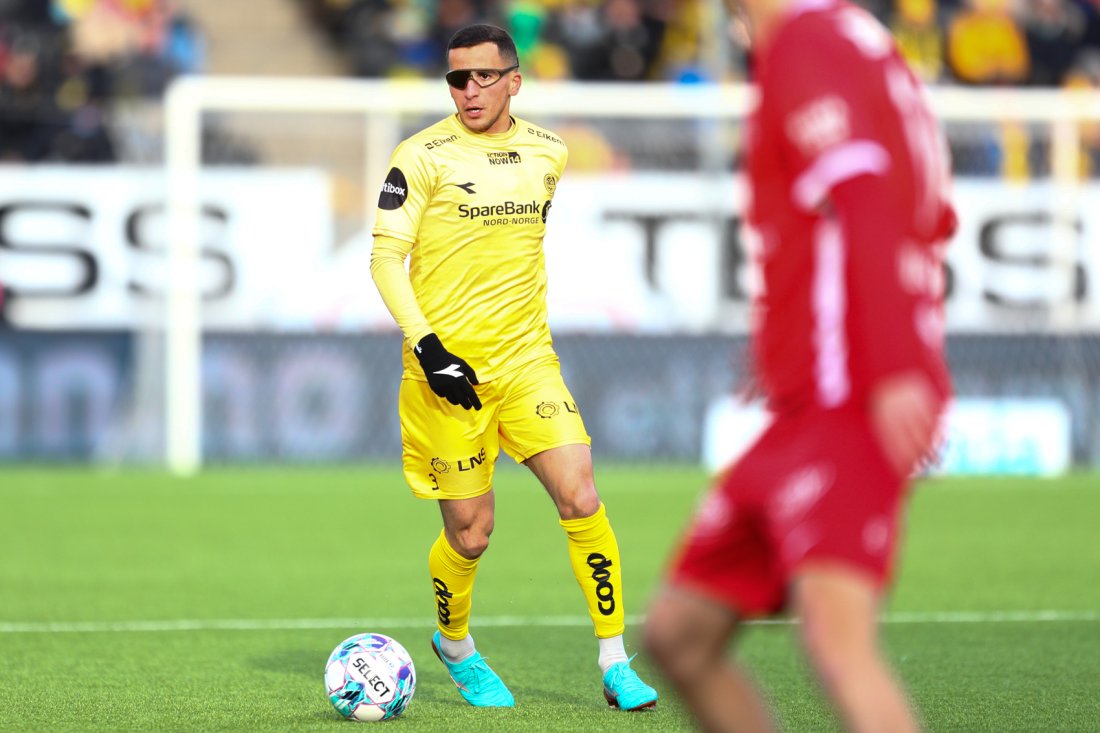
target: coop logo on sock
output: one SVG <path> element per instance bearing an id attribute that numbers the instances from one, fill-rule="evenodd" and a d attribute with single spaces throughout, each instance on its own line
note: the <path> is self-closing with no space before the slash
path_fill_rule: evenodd
<path id="1" fill-rule="evenodd" d="M 435 589 L 435 594 L 437 601 L 437 615 L 440 623 L 445 626 L 449 625 L 450 618 L 449 599 L 453 598 L 453 593 L 450 592 L 446 583 L 438 578 L 433 578 L 433 582 Z"/>
<path id="2" fill-rule="evenodd" d="M 587 558 L 587 565 L 593 569 L 591 577 L 596 581 L 596 595 L 598 601 L 597 607 L 601 614 L 607 616 L 612 614 L 615 610 L 614 587 L 610 581 L 611 574 L 608 569 L 614 564 L 601 553 L 590 553 Z"/>
<path id="3" fill-rule="evenodd" d="M 407 199 L 408 184 L 402 171 L 396 167 L 392 167 L 389 172 L 382 186 L 378 203 L 379 208 L 386 210 L 395 210 L 401 207 Z"/>

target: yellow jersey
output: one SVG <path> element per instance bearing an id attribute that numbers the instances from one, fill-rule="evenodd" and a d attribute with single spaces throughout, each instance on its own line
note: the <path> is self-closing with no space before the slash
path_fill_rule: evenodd
<path id="1" fill-rule="evenodd" d="M 556 188 L 568 158 L 564 142 L 551 132 L 514 117 L 509 131 L 493 135 L 472 133 L 453 115 L 404 140 L 393 153 L 390 170 L 381 190 L 373 235 L 411 243 L 409 276 L 418 307 L 447 350 L 467 361 L 482 382 L 553 353 L 546 303 L 547 282 L 543 246 L 547 218 Z M 423 381 L 423 374 L 410 348 L 403 356 L 406 375 Z"/>

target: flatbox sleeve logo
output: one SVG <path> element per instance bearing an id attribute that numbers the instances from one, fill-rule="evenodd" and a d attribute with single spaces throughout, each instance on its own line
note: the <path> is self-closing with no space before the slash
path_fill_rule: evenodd
<path id="1" fill-rule="evenodd" d="M 402 171 L 396 167 L 392 167 L 382 185 L 378 204 L 379 208 L 386 210 L 395 210 L 401 207 L 407 199 L 408 191 L 408 184 Z"/>

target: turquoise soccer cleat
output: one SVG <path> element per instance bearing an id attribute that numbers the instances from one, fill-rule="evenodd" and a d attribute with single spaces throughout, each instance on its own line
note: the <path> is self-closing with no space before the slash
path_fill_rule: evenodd
<path id="1" fill-rule="evenodd" d="M 609 706 L 617 707 L 625 711 L 641 710 L 655 706 L 658 698 L 658 694 L 655 689 L 645 684 L 630 667 L 631 658 L 626 662 L 621 662 L 611 666 L 603 676 L 603 692 Z"/>
<path id="2" fill-rule="evenodd" d="M 471 705 L 478 707 L 514 707 L 514 697 L 499 677 L 486 663 L 480 653 L 476 652 L 470 657 L 456 663 L 449 662 L 440 650 L 440 632 L 436 631 L 432 639 L 432 649 L 445 666 L 449 675 L 466 701 Z"/>

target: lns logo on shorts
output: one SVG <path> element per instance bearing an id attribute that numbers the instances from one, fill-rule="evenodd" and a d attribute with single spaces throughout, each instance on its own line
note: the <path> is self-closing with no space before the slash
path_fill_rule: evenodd
<path id="1" fill-rule="evenodd" d="M 535 409 L 536 414 L 541 418 L 546 419 L 552 418 L 560 413 L 563 407 L 566 412 L 575 414 L 579 413 L 575 402 L 562 401 L 561 403 L 545 401 L 538 404 Z"/>
<path id="2" fill-rule="evenodd" d="M 389 172 L 382 186 L 378 203 L 379 208 L 386 210 L 394 210 L 400 208 L 407 199 L 408 185 L 403 173 L 398 167 L 392 167 Z"/>

